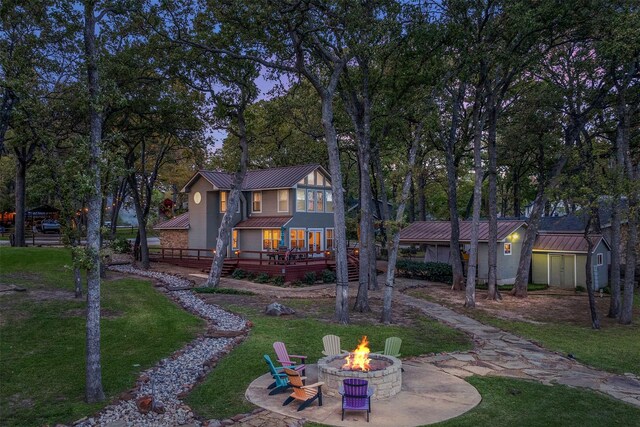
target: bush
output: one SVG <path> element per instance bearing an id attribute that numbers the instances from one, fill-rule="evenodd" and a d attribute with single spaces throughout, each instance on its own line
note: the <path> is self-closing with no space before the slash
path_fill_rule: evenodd
<path id="1" fill-rule="evenodd" d="M 251 272 L 247 272 L 246 276 L 247 280 L 252 281 L 254 281 L 257 275 L 255 272 L 249 271 Z"/>
<path id="2" fill-rule="evenodd" d="M 451 283 L 452 279 L 452 266 L 446 263 L 432 262 L 425 262 L 406 260 L 398 260 L 396 264 L 397 275 L 401 277 L 415 278 L 425 280 L 447 283 Z"/>
<path id="3" fill-rule="evenodd" d="M 311 272 L 307 272 L 304 277 L 303 282 L 309 285 L 311 285 L 315 284 L 316 280 L 317 280 L 315 271 L 314 273 L 312 270 Z"/>
<path id="4" fill-rule="evenodd" d="M 579 285 L 575 287 L 575 292 L 586 292 L 586 288 L 583 286 L 582 286 Z"/>
<path id="5" fill-rule="evenodd" d="M 260 284 L 268 283 L 270 280 L 270 276 L 266 273 L 259 273 L 254 280 L 257 283 L 262 283 Z"/>
<path id="6" fill-rule="evenodd" d="M 238 268 L 234 270 L 231 276 L 232 278 L 237 279 L 243 279 L 247 276 L 247 272 L 241 269 Z"/>
<path id="7" fill-rule="evenodd" d="M 336 274 L 332 271 L 327 269 L 322 271 L 322 282 L 325 283 L 334 283 L 336 279 Z"/>
<path id="8" fill-rule="evenodd" d="M 277 286 L 283 286 L 284 284 L 284 278 L 285 277 L 277 275 L 279 276 L 273 276 L 271 279 L 271 283 L 272 283 Z"/>
<path id="9" fill-rule="evenodd" d="M 121 236 L 117 237 L 112 240 L 110 245 L 114 252 L 117 253 L 130 253 L 132 249 L 131 250 L 131 245 L 129 241 L 124 237 Z"/>

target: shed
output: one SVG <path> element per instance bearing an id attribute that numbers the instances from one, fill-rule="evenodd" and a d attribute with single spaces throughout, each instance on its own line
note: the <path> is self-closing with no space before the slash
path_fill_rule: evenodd
<path id="1" fill-rule="evenodd" d="M 162 248 L 188 248 L 188 231 L 190 227 L 189 211 L 163 222 L 156 224 L 153 229 L 159 231 L 160 243 Z"/>
<path id="2" fill-rule="evenodd" d="M 424 262 L 433 261 L 450 263 L 450 253 L 451 221 L 418 221 L 411 224 L 402 230 L 400 236 L 400 244 L 419 244 L 426 248 Z M 522 240 L 524 233 L 525 221 L 508 221 L 498 221 L 497 240 L 498 245 L 497 268 L 497 284 L 514 284 L 522 245 Z M 477 273 L 478 282 L 483 283 L 488 280 L 488 235 L 489 225 L 488 221 L 480 221 L 479 226 L 478 268 Z M 460 240 L 463 259 L 470 246 L 472 221 L 460 221 Z"/>
<path id="3" fill-rule="evenodd" d="M 546 232 L 539 232 L 534 245 L 532 259 L 532 282 L 546 284 L 563 288 L 573 289 L 577 286 L 586 286 L 586 266 L 588 245 L 582 233 L 560 232 Z M 608 267 L 610 263 L 610 246 L 604 237 L 600 235 L 591 235 L 590 238 L 593 244 L 592 263 L 592 277 L 594 290 L 608 286 Z"/>

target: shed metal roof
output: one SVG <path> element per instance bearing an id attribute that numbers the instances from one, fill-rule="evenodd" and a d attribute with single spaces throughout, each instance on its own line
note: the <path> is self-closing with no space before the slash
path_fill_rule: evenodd
<path id="1" fill-rule="evenodd" d="M 400 236 L 400 241 L 405 243 L 449 242 L 451 237 L 451 221 L 418 221 L 412 223 L 401 231 Z M 525 221 L 498 221 L 497 241 L 502 241 L 513 232 L 526 225 Z M 472 221 L 460 221 L 460 236 L 459 238 L 461 242 L 469 242 L 471 239 L 471 231 Z M 479 221 L 479 242 L 488 242 L 488 235 L 489 225 L 488 221 Z"/>
<path id="2" fill-rule="evenodd" d="M 581 253 L 587 253 L 588 249 L 587 243 L 582 233 L 544 233 L 540 232 L 536 238 L 533 249 L 534 252 L 558 252 Z M 591 235 L 590 239 L 595 250 L 602 240 L 608 248 L 609 246 L 602 235 Z"/>
<path id="3" fill-rule="evenodd" d="M 182 214 L 163 222 L 157 224 L 152 228 L 155 230 L 184 230 L 189 229 L 190 225 L 189 218 L 189 214 L 190 213 L 186 212 Z"/>
<path id="4" fill-rule="evenodd" d="M 239 229 L 252 229 L 275 228 L 279 228 L 284 226 L 291 220 L 292 216 L 260 216 L 258 217 L 252 217 L 238 223 L 234 228 Z"/>

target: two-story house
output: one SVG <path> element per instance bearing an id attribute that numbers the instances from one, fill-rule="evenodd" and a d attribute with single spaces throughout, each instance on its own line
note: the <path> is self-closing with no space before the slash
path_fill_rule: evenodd
<path id="1" fill-rule="evenodd" d="M 256 251 L 268 251 L 283 246 L 316 253 L 334 248 L 333 196 L 328 172 L 318 164 L 296 166 L 248 171 L 242 185 L 240 205 L 232 220 L 233 226 L 229 254 L 239 250 L 244 253 Z M 188 213 L 156 226 L 157 230 L 182 234 L 182 239 L 177 238 L 167 239 L 172 243 L 162 242 L 162 246 L 175 246 L 175 242 L 182 241 L 181 245 L 193 249 L 210 249 L 215 247 L 219 227 L 226 209 L 234 175 L 224 172 L 200 170 L 185 185 L 181 192 L 188 193 Z"/>

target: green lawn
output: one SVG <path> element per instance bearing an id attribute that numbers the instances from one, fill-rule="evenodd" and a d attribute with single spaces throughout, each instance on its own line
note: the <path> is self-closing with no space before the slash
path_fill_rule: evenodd
<path id="1" fill-rule="evenodd" d="M 83 402 L 84 391 L 85 301 L 73 299 L 71 273 L 65 266 L 70 264 L 69 252 L 63 249 L 25 248 L 0 248 L 0 283 L 22 286 L 29 291 L 0 297 L 0 425 L 30 426 L 71 422 L 86 415 L 91 415 L 120 393 L 133 386 L 140 371 L 153 365 L 194 338 L 204 327 L 204 321 L 185 312 L 155 290 L 149 281 L 133 279 L 107 280 L 102 282 L 102 355 L 103 385 L 108 398 L 104 404 L 90 405 Z"/>
<path id="2" fill-rule="evenodd" d="M 345 326 L 319 321 L 313 318 L 304 318 L 272 317 L 263 315 L 256 310 L 247 307 L 229 306 L 232 311 L 246 315 L 254 324 L 247 340 L 222 359 L 205 381 L 188 396 L 187 402 L 198 414 L 207 418 L 223 418 L 249 411 L 254 407 L 244 399 L 244 393 L 251 381 L 267 372 L 267 368 L 262 356 L 266 353 L 274 357 L 272 343 L 280 339 L 285 342 L 290 353 L 307 355 L 310 363 L 315 363 L 322 355 L 322 337 L 327 334 L 335 334 L 341 337 L 341 344 L 344 349 L 354 348 L 361 337 L 367 334 L 373 351 L 382 350 L 387 336 L 397 336 L 403 339 L 401 350 L 403 357 L 435 352 L 462 350 L 471 349 L 471 344 L 466 336 L 452 329 L 422 317 L 414 318 L 410 327 L 396 326 L 385 326 L 377 324 L 354 324 Z M 325 303 L 321 300 L 281 300 L 283 304 L 297 308 L 309 302 L 319 306 Z"/>

